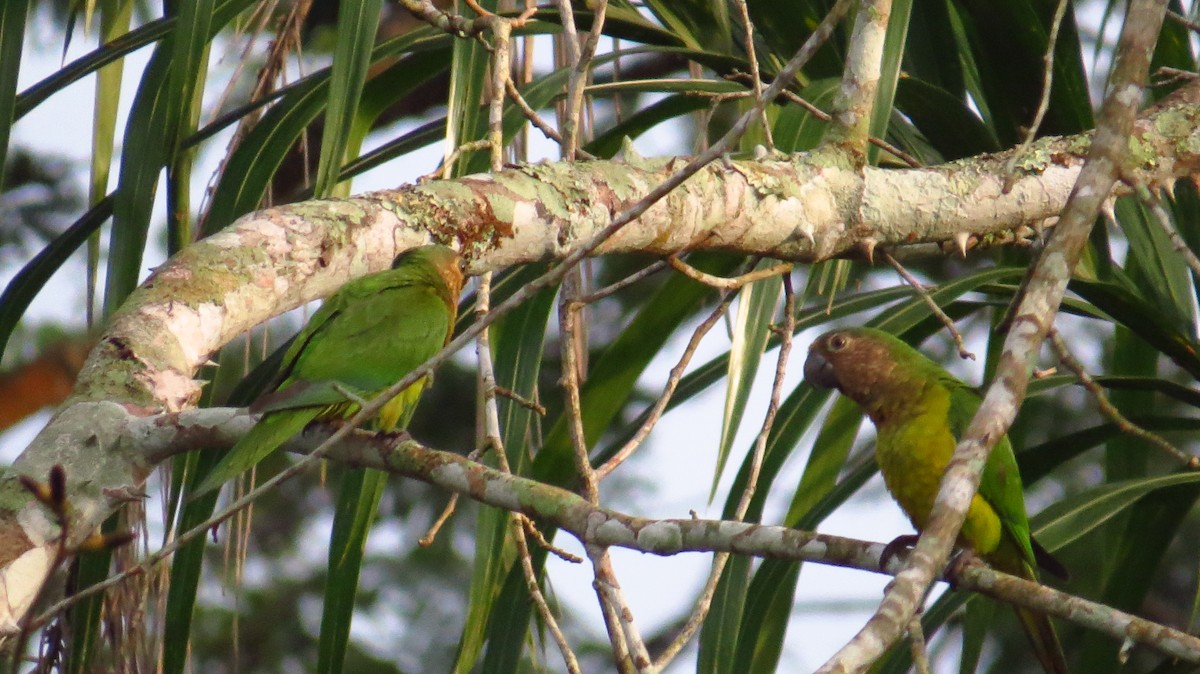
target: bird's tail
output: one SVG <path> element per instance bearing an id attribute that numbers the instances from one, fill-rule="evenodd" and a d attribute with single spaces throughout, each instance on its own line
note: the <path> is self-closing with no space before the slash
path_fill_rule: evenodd
<path id="1" fill-rule="evenodd" d="M 1045 614 L 1014 605 L 1018 618 L 1033 648 L 1033 652 L 1047 674 L 1070 674 L 1062 647 L 1050 617 Z M 1037 583 L 1038 576 L 1032 564 L 1018 551 L 1015 545 L 1007 544 L 1001 546 L 992 556 L 995 568 Z"/>
<path id="2" fill-rule="evenodd" d="M 268 413 L 237 442 L 214 467 L 192 494 L 194 498 L 221 487 L 225 483 L 261 462 L 269 454 L 293 436 L 299 433 L 321 412 L 321 408 L 314 407 Z"/>
<path id="3" fill-rule="evenodd" d="M 1020 607 L 1015 607 L 1017 616 L 1033 647 L 1035 655 L 1048 674 L 1069 674 L 1067 663 L 1055 629 L 1051 621 L 1047 615 Z"/>
<path id="4" fill-rule="evenodd" d="M 1062 644 L 1058 642 L 1058 635 L 1048 615 L 1017 606 L 1013 607 L 1016 611 L 1016 617 L 1021 621 L 1021 625 L 1033 646 L 1033 655 L 1037 657 L 1047 674 L 1068 674 L 1067 657 L 1062 651 Z M 1014 563 L 1016 575 L 1038 583 L 1038 574 L 1026 560 Z"/>

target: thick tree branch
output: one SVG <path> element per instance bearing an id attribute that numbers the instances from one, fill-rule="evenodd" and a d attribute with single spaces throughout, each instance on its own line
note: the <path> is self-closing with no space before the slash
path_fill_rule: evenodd
<path id="1" fill-rule="evenodd" d="M 693 518 L 657 519 L 635 517 L 592 504 L 578 494 L 492 468 L 459 455 L 428 448 L 402 434 L 378 434 L 356 431 L 330 449 L 326 457 L 357 467 L 369 467 L 416 479 L 570 532 L 586 545 L 620 547 L 666 556 L 687 552 L 724 552 L 779 559 L 810 561 L 893 575 L 905 567 L 904 557 L 893 557 L 881 572 L 882 544 L 776 526 Z M 1027 606 L 1080 624 L 1120 639 L 1128 638 L 1189 662 L 1200 662 L 1200 638 L 976 564 L 964 564 L 952 580 L 957 588 L 979 592 L 1006 602 Z M 216 408 L 145 417 L 110 402 L 80 404 L 83 411 L 96 416 L 124 416 L 129 434 L 116 440 L 121 452 L 141 457 L 140 463 L 150 466 L 179 453 L 230 446 L 254 424 L 254 418 L 243 410 Z M 334 429 L 317 424 L 284 446 L 287 451 L 306 454 L 330 438 Z M 159 561 L 166 555 L 156 554 L 152 559 Z"/>

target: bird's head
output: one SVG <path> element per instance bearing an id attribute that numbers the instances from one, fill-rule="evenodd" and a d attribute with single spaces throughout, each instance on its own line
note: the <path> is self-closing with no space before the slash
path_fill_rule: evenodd
<path id="1" fill-rule="evenodd" d="M 914 351 L 892 335 L 870 328 L 846 328 L 825 332 L 812 342 L 804 368 L 805 379 L 815 387 L 837 390 L 870 411 L 875 407 L 879 396 L 884 395 L 896 382 L 898 373 L 897 366 L 905 354 Z"/>
<path id="2" fill-rule="evenodd" d="M 392 265 L 392 269 L 412 268 L 419 272 L 423 270 L 431 270 L 439 276 L 449 290 L 450 297 L 456 301 L 461 291 L 464 281 L 463 260 L 455 250 L 443 245 L 434 244 L 422 246 L 405 251 L 395 258 Z"/>

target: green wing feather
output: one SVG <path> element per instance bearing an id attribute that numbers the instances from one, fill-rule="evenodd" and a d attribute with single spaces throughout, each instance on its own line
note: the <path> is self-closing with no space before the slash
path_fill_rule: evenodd
<path id="1" fill-rule="evenodd" d="M 1026 561 L 1032 566 L 1035 562 L 1030 529 L 1024 503 L 1023 486 L 1010 440 L 1004 435 L 993 449 L 982 473 L 978 493 L 993 508 L 1000 520 L 1007 538 L 1017 545 Z M 945 378 L 950 389 L 950 406 L 948 414 L 951 431 L 956 439 L 960 438 L 981 404 L 981 399 L 976 391 L 947 374 Z"/>
<path id="2" fill-rule="evenodd" d="M 461 279 L 453 252 L 441 247 L 418 248 L 411 264 L 401 264 L 402 255 L 395 268 L 349 282 L 327 299 L 296 338 L 283 359 L 280 386 L 253 408 L 264 413 L 260 422 L 227 453 L 196 490 L 197 495 L 215 489 L 255 465 L 314 420 L 350 418 L 359 408 L 338 389 L 347 389 L 365 400 L 376 396 L 434 355 L 448 340 L 454 322 Z M 386 430 L 405 427 L 429 378 L 424 376 L 386 404 L 373 427 Z M 453 264 L 453 273 L 441 268 Z"/>

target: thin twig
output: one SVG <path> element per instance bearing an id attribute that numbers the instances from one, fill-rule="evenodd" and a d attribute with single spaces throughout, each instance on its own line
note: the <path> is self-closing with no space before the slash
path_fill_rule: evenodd
<path id="1" fill-rule="evenodd" d="M 920 168 L 925 164 L 901 149 L 881 138 L 871 136 L 867 139 L 872 144 L 889 153 L 912 168 Z M 819 119 L 826 122 L 832 121 L 832 116 L 814 105 L 794 92 L 784 89 L 781 94 L 785 98 L 803 107 Z"/>
<path id="2" fill-rule="evenodd" d="M 1044 69 L 1043 84 L 1037 110 L 1033 120 L 1028 127 L 1025 138 L 1017 150 L 1013 152 L 1005 168 L 1006 178 L 1004 192 L 1010 191 L 1016 178 L 1016 164 L 1025 157 L 1030 146 L 1034 140 L 1048 110 L 1049 102 L 1053 80 L 1054 58 L 1057 41 L 1067 5 L 1067 0 L 1059 0 L 1051 26 L 1046 51 L 1043 57 Z"/>
<path id="3" fill-rule="evenodd" d="M 519 405 L 528 409 L 534 412 L 540 416 L 545 416 L 547 412 L 546 408 L 536 401 L 528 399 L 512 390 L 502 386 L 496 385 L 494 388 L 494 394 L 510 399 Z"/>
<path id="4" fill-rule="evenodd" d="M 632 611 L 623 593 L 611 563 L 611 559 L 607 547 L 588 545 L 585 548 L 594 568 L 594 587 L 601 605 L 614 613 L 619 629 L 633 666 L 637 672 L 647 672 L 651 667 L 651 661 L 644 642 L 634 621 Z M 622 640 L 611 638 L 614 644 Z M 610 633 L 610 637 L 617 636 Z"/>
<path id="5" fill-rule="evenodd" d="M 746 485 L 735 512 L 735 520 L 740 521 L 744 518 L 757 487 L 757 483 L 767 443 L 777 415 L 783 390 L 795 327 L 795 296 L 790 276 L 783 276 L 785 299 L 783 315 L 784 322 L 780 332 L 780 346 L 772 389 L 768 408 L 756 440 Z"/>
<path id="6" fill-rule="evenodd" d="M 539 586 L 537 571 L 534 567 L 525 534 L 525 527 L 532 524 L 523 515 L 517 515 L 512 518 L 513 538 L 517 548 L 518 557 L 526 583 L 526 589 L 543 622 L 544 627 L 548 629 L 561 653 L 568 671 L 572 674 L 581 674 L 581 669 L 577 658 L 553 614 Z"/>
<path id="7" fill-rule="evenodd" d="M 513 526 L 513 537 L 529 596 L 542 621 L 556 642 L 568 671 L 572 674 L 582 674 L 577 659 L 541 591 L 525 535 L 526 527 L 532 528 L 532 523 L 522 514 L 512 514 L 511 519 Z M 501 21 L 493 32 L 495 36 L 492 67 L 493 77 L 489 119 L 492 144 L 491 161 L 493 171 L 499 171 L 503 164 L 503 104 L 506 89 L 510 84 L 511 66 L 509 44 L 511 25 Z M 477 359 L 484 404 L 484 445 L 494 448 L 498 464 L 503 472 L 511 473 L 502 437 L 496 396 L 498 388 L 490 343 L 490 330 L 486 329 L 480 332 L 477 342 Z M 481 276 L 476 303 L 476 315 L 481 321 L 490 310 L 490 296 L 492 275 L 490 271 Z"/>
<path id="8" fill-rule="evenodd" d="M 755 98 L 762 98 L 762 84 L 754 40 L 754 27 L 749 14 L 746 0 L 737 0 L 736 4 L 742 20 L 744 29 L 744 46 L 747 53 L 750 67 L 750 76 Z M 771 128 L 764 108 L 762 112 L 761 123 L 768 150 L 773 151 L 775 150 Z"/>
<path id="9" fill-rule="evenodd" d="M 924 163 L 901 149 L 878 137 L 870 136 L 868 142 L 892 155 L 912 168 L 924 167 Z M 832 115 L 813 104 L 808 100 L 789 90 L 785 89 L 780 92 L 779 96 L 804 108 L 819 120 L 827 123 L 832 121 Z M 754 92 L 732 92 L 724 93 L 696 92 L 685 92 L 685 95 L 706 97 L 719 101 L 747 98 L 754 96 Z M 732 81 L 747 80 L 749 76 L 743 73 L 734 73 L 725 78 Z"/>
<path id="10" fill-rule="evenodd" d="M 578 342 L 579 332 L 576 328 L 578 306 L 564 285 L 564 295 L 559 304 L 560 345 L 562 376 L 561 383 L 566 403 L 564 412 L 567 416 L 576 468 L 580 478 L 582 494 L 590 502 L 596 505 L 599 501 L 598 476 L 591 463 L 582 418 L 580 388 L 580 370 L 577 356 L 580 348 Z"/>
<path id="11" fill-rule="evenodd" d="M 523 522 L 525 531 L 539 546 L 563 560 L 568 562 L 578 564 L 583 562 L 582 558 L 550 543 L 544 536 L 531 519 L 523 515 L 518 515 Z"/>
<path id="12" fill-rule="evenodd" d="M 434 522 L 423 537 L 418 540 L 418 545 L 422 547 L 430 547 L 440 529 L 449 518 L 455 512 L 459 498 L 459 493 L 453 491 L 442 513 Z M 468 453 L 467 458 L 471 461 L 479 461 L 489 447 L 481 443 L 480 446 Z"/>
<path id="13" fill-rule="evenodd" d="M 726 278 L 706 273 L 686 263 L 676 255 L 671 255 L 665 259 L 671 267 L 688 277 L 706 285 L 725 290 L 736 290 L 748 284 L 774 276 L 789 273 L 793 267 L 793 263 L 781 263 L 765 269 L 754 270 L 742 275 L 732 278 Z"/>
<path id="14" fill-rule="evenodd" d="M 432 546 L 440 530 L 456 511 L 457 504 L 459 499 L 459 493 L 452 493 L 441 513 L 430 526 L 425 535 L 418 539 L 417 543 L 419 547 L 426 548 Z"/>
<path id="15" fill-rule="evenodd" d="M 417 18 L 438 29 L 459 37 L 473 37 L 479 35 L 487 29 L 492 17 L 481 14 L 477 19 L 468 19 L 461 15 L 443 11 L 439 9 L 429 0 L 399 0 L 400 4 Z"/>
<path id="16" fill-rule="evenodd" d="M 896 556 L 884 567 L 879 563 L 886 545 L 785 527 L 696 518 L 648 519 L 590 505 L 577 494 L 532 479 L 503 473 L 459 454 L 432 449 L 400 434 L 381 435 L 359 430 L 332 455 L 332 459 L 420 481 L 505 510 L 524 512 L 571 534 L 585 544 L 619 547 L 662 556 L 719 551 L 758 557 L 831 564 L 875 573 L 900 574 L 908 563 Z M 975 591 L 1021 606 L 1064 619 L 1115 638 L 1131 638 L 1174 657 L 1200 663 L 1200 639 L 1178 630 L 981 566 L 954 568 L 936 576 L 955 583 L 959 589 Z M 243 409 L 206 408 L 142 417 L 126 409 L 127 424 L 134 436 L 151 429 L 171 429 L 172 438 L 144 439 L 128 448 L 148 461 L 234 445 L 253 423 Z M 284 451 L 304 454 L 332 434 L 332 424 L 318 424 L 307 433 L 286 442 Z M 16 631 L 0 629 L 0 635 L 11 636 Z M 908 619 L 898 625 L 903 633 Z"/>
<path id="17" fill-rule="evenodd" d="M 1200 32 L 1200 24 L 1179 13 L 1169 9 L 1166 13 L 1167 17 L 1179 23 L 1194 32 Z"/>
<path id="18" fill-rule="evenodd" d="M 445 179 L 449 178 L 453 166 L 462 153 L 486 149 L 491 147 L 491 140 L 477 140 L 462 144 L 452 150 L 448 156 L 444 158 L 440 165 L 433 171 L 417 178 L 416 182 L 421 183 L 437 179 Z"/>
<path id="19" fill-rule="evenodd" d="M 503 129 L 503 105 L 505 97 L 506 85 L 509 81 L 511 73 L 511 64 L 510 41 L 512 25 L 509 21 L 498 19 L 492 26 L 494 45 L 491 57 L 492 75 L 489 105 L 489 121 L 490 163 L 492 171 L 497 172 L 503 169 L 504 163 L 503 154 L 504 150 Z"/>
<path id="20" fill-rule="evenodd" d="M 645 420 L 629 440 L 606 461 L 603 465 L 596 469 L 596 478 L 603 480 L 629 457 L 641 444 L 649 433 L 657 423 L 674 393 L 688 365 L 704 336 L 717 324 L 732 302 L 735 293 L 726 290 L 715 308 L 696 328 L 677 364 L 671 369 L 666 385 Z"/>
<path id="21" fill-rule="evenodd" d="M 1190 455 L 1180 450 L 1156 433 L 1142 428 L 1125 417 L 1109 399 L 1102 388 L 1072 354 L 1066 342 L 1055 328 L 1051 328 L 1047 336 L 1059 360 L 1076 375 L 1082 386 L 1090 392 L 1095 399 L 1102 414 L 1116 424 L 1121 431 L 1141 439 L 1157 447 L 1188 468 L 1193 470 L 1200 469 L 1200 457 Z"/>
<path id="22" fill-rule="evenodd" d="M 940 307 L 928 293 L 920 282 L 898 261 L 887 251 L 881 251 L 883 257 L 914 290 L 930 309 L 933 314 L 939 319 L 951 334 L 955 342 L 956 347 L 961 358 L 975 360 L 975 354 L 968 350 L 961 334 L 957 329 L 953 321 Z"/>
<path id="23" fill-rule="evenodd" d="M 610 285 L 578 298 L 577 302 L 584 304 L 590 304 L 607 297 L 655 273 L 664 269 L 668 266 L 664 260 L 658 260 L 644 268 Z"/>
<path id="24" fill-rule="evenodd" d="M 510 100 L 514 102 L 522 112 L 527 120 L 543 133 L 548 138 L 562 146 L 563 140 L 562 136 L 535 110 L 531 107 L 513 82 L 509 80 L 506 85 L 506 92 Z M 581 148 L 576 148 L 576 156 L 595 161 L 596 156 Z"/>
<path id="25" fill-rule="evenodd" d="M 1171 216 L 1167 212 L 1160 199 L 1150 192 L 1149 188 L 1143 184 L 1139 184 L 1136 189 L 1140 199 L 1149 206 L 1159 226 L 1168 236 L 1175 251 L 1180 253 L 1190 268 L 1195 279 L 1200 283 L 1200 260 L 1173 225 Z"/>
<path id="26" fill-rule="evenodd" d="M 584 113 L 585 91 L 591 76 L 593 59 L 606 18 L 607 0 L 588 4 L 593 13 L 590 32 L 582 39 L 577 33 L 574 18 L 574 10 L 571 0 L 558 0 L 563 31 L 559 41 L 565 49 L 566 65 L 571 69 L 559 120 L 562 131 L 562 158 L 567 161 L 575 160 L 583 138 L 590 128 L 590 114 L 585 125 Z M 563 324 L 563 343 L 572 349 L 571 370 L 563 372 L 575 388 L 574 396 L 578 397 L 578 388 L 585 381 L 588 368 L 588 323 L 584 314 L 587 310 L 584 305 L 575 304 L 568 307 L 569 321 Z M 578 267 L 564 279 L 562 289 L 563 297 L 572 301 L 581 295 L 585 286 L 585 268 Z M 581 417 L 572 434 L 578 467 L 586 473 L 592 469 L 586 451 L 586 442 L 581 432 L 576 438 L 575 430 L 583 430 Z M 585 493 L 589 493 L 590 487 L 585 486 Z M 591 479 L 585 475 L 585 483 Z M 564 359 L 564 369 L 568 362 Z M 574 406 L 572 413 L 579 408 Z"/>
<path id="27" fill-rule="evenodd" d="M 564 160 L 573 160 L 580 145 L 580 134 L 584 92 L 589 75 L 592 60 L 606 16 L 607 0 L 602 0 L 594 5 L 591 31 L 587 39 L 581 41 L 576 30 L 571 0 L 557 0 L 562 28 L 561 40 L 566 52 L 566 63 L 572 68 L 568 81 L 560 122 Z"/>

